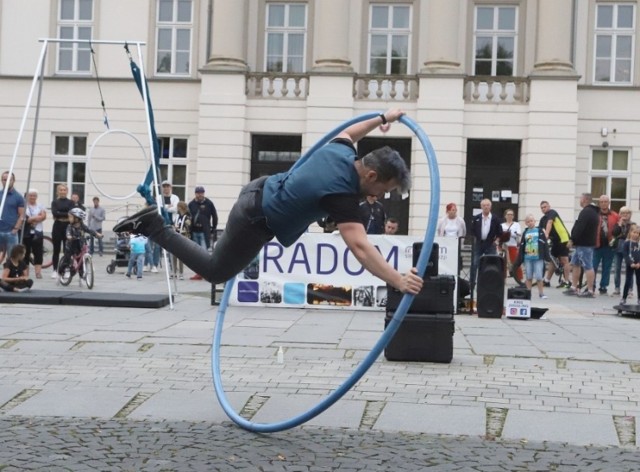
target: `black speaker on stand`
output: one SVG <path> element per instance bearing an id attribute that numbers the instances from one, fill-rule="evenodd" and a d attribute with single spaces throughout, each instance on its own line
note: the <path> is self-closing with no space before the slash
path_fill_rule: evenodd
<path id="1" fill-rule="evenodd" d="M 505 281 L 504 260 L 501 256 L 495 255 L 485 255 L 480 257 L 477 280 L 477 309 L 478 317 L 487 318 L 501 318 L 504 310 L 504 295 Z"/>

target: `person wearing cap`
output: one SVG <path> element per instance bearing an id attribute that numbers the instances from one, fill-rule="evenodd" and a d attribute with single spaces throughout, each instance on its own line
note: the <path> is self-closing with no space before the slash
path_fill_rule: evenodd
<path id="1" fill-rule="evenodd" d="M 174 223 L 176 218 L 177 212 L 177 205 L 180 200 L 178 196 L 172 193 L 172 184 L 168 180 L 164 180 L 161 184 L 162 190 L 162 197 L 163 205 L 164 209 L 168 212 L 172 224 Z"/>
<path id="2" fill-rule="evenodd" d="M 212 201 L 205 196 L 205 190 L 203 186 L 197 186 L 195 189 L 195 198 L 187 205 L 192 218 L 191 235 L 192 240 L 208 251 L 211 245 L 212 233 L 215 237 L 218 221 L 218 217 L 216 209 Z M 197 274 L 190 278 L 193 280 L 202 280 L 201 275 Z"/>
<path id="3" fill-rule="evenodd" d="M 373 275 L 404 293 L 418 294 L 424 284 L 415 267 L 404 274 L 395 269 L 369 240 L 360 216 L 359 207 L 360 198 L 369 195 L 383 195 L 396 189 L 401 193 L 407 192 L 411 182 L 410 173 L 401 155 L 386 145 L 360 158 L 354 144 L 383 124 L 396 121 L 405 113 L 400 109 L 392 109 L 370 119 L 353 124 L 341 132 L 330 142 L 313 153 L 300 165 L 287 172 L 257 178 L 244 186 L 230 212 L 223 232 L 211 254 L 196 243 L 183 237 L 167 226 L 155 207 L 149 207 L 116 224 L 113 231 L 142 233 L 179 258 L 190 268 L 213 284 L 229 281 L 252 262 L 268 242 L 275 238 L 284 247 L 290 247 L 308 230 L 309 224 L 330 215 L 336 223 L 341 237 L 359 263 Z"/>

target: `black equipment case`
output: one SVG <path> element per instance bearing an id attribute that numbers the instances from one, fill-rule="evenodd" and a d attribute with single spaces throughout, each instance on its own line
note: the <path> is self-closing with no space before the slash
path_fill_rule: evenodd
<path id="1" fill-rule="evenodd" d="M 454 300 L 455 278 L 453 275 L 440 275 L 442 276 L 430 277 L 425 278 L 422 290 L 416 295 L 407 313 L 417 313 L 446 314 L 454 312 Z M 396 310 L 404 294 L 389 285 L 387 287 L 387 302 L 386 309 L 392 313 Z"/>
<path id="2" fill-rule="evenodd" d="M 406 314 L 398 330 L 385 349 L 384 354 L 386 359 L 392 361 L 404 361 L 450 363 L 453 355 L 454 316 L 451 312 L 446 314 Z M 385 319 L 385 328 L 387 327 L 394 313 L 387 312 Z"/>
<path id="3" fill-rule="evenodd" d="M 422 290 L 414 299 L 398 330 L 385 349 L 384 354 L 386 359 L 392 361 L 408 361 L 450 363 L 453 356 L 454 314 L 454 299 L 455 277 L 447 275 L 425 278 Z M 385 328 L 388 326 L 402 298 L 403 294 L 388 285 L 387 290 L 387 308 L 385 320 Z"/>

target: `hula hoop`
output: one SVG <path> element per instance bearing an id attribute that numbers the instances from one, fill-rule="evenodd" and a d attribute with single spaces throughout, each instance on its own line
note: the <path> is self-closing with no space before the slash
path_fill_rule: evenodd
<path id="1" fill-rule="evenodd" d="M 346 380 L 315 406 L 303 413 L 284 421 L 272 423 L 254 423 L 240 416 L 231 406 L 224 391 L 220 367 L 220 349 L 223 324 L 235 277 L 226 283 L 221 301 L 214 329 L 212 352 L 212 370 L 214 387 L 219 403 L 229 418 L 242 428 L 254 432 L 277 432 L 295 427 L 317 416 L 339 400 L 362 377 L 378 358 L 397 331 L 414 297 L 413 295 L 405 294 L 387 327 L 372 349 Z M 418 273 L 424 275 L 434 241 L 440 202 L 440 184 L 439 171 L 434 150 L 426 134 L 415 122 L 404 115 L 399 120 L 413 132 L 421 143 L 426 154 L 430 173 L 431 195 L 429 206 L 429 213 L 423 246 L 426 250 L 421 251 L 417 264 Z M 344 123 L 330 132 L 300 158 L 293 168 L 299 165 L 318 149 L 340 132 L 353 124 L 379 116 L 378 112 L 359 116 Z"/>
<path id="2" fill-rule="evenodd" d="M 93 155 L 94 149 L 98 142 L 106 136 L 110 134 L 123 134 L 132 138 L 139 146 L 143 153 L 145 162 L 149 161 L 147 154 L 143 145 L 137 137 L 130 132 L 122 129 L 109 129 L 97 137 L 91 145 L 87 158 L 87 173 L 89 176 L 91 182 L 102 195 L 113 200 L 127 200 L 138 194 L 137 188 L 132 193 L 122 197 L 110 195 L 103 191 L 101 187 L 94 180 L 91 169 L 91 162 Z"/>

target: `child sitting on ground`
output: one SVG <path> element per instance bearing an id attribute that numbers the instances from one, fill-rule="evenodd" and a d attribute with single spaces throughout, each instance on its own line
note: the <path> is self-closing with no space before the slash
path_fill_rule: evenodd
<path id="1" fill-rule="evenodd" d="M 69 224 L 66 230 L 66 236 L 64 252 L 64 256 L 58 267 L 59 272 L 70 265 L 72 256 L 75 256 L 81 253 L 83 247 L 86 243 L 85 238 L 85 233 L 88 233 L 95 238 L 102 239 L 103 235 L 89 228 L 83 223 L 87 212 L 77 207 L 69 210 Z"/>
<path id="2" fill-rule="evenodd" d="M 0 287 L 6 291 L 21 292 L 29 290 L 33 285 L 33 280 L 29 278 L 29 269 L 28 264 L 24 260 L 26 252 L 25 246 L 21 244 L 16 244 L 12 249 L 9 257 L 5 262 L 0 283 Z"/>
<path id="3" fill-rule="evenodd" d="M 525 223 L 526 227 L 523 233 L 520 245 L 520 260 L 524 261 L 526 280 L 525 284 L 528 289 L 532 288 L 533 279 L 536 279 L 540 298 L 545 299 L 548 297 L 543 293 L 544 287 L 543 280 L 546 250 L 547 252 L 547 241 L 543 231 L 535 226 L 536 220 L 532 214 L 528 214 L 525 219 Z"/>

